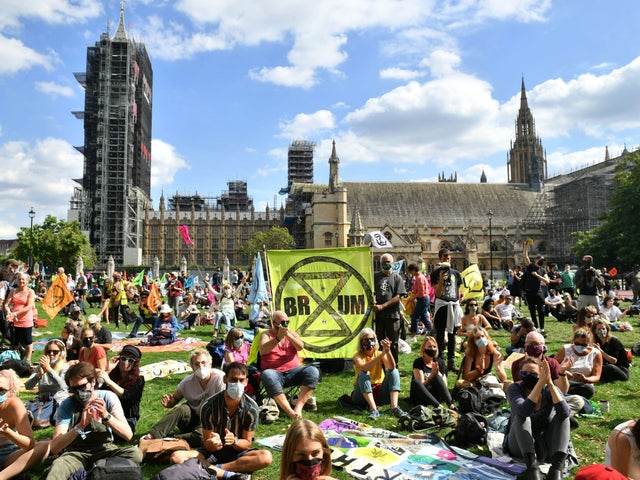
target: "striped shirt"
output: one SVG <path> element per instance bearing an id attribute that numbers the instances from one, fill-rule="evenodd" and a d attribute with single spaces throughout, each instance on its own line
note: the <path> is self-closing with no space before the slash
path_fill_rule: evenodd
<path id="1" fill-rule="evenodd" d="M 224 398 L 225 391 L 222 391 L 209 398 L 203 405 L 201 411 L 201 419 L 203 430 L 207 430 L 217 432 L 223 439 L 225 432 L 225 428 L 232 432 L 236 437 L 241 438 L 244 431 L 255 431 L 258 424 L 258 407 L 255 401 L 246 395 L 242 396 L 238 408 L 234 414 L 230 415 L 227 409 Z"/>

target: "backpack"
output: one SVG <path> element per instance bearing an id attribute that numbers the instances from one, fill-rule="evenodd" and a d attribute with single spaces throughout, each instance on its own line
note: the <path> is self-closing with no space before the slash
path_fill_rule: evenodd
<path id="1" fill-rule="evenodd" d="M 220 338 L 214 338 L 207 344 L 206 349 L 210 354 L 212 358 L 212 366 L 217 368 L 221 367 L 224 357 L 225 345 L 224 340 Z"/>
<path id="2" fill-rule="evenodd" d="M 417 405 L 410 410 L 407 416 L 402 417 L 398 422 L 400 427 L 406 430 L 411 430 L 415 432 L 424 432 L 424 431 L 448 428 L 455 428 L 458 420 L 457 415 L 455 412 L 441 405 L 436 407 Z"/>
<path id="3" fill-rule="evenodd" d="M 456 396 L 456 400 L 458 403 L 459 412 L 462 414 L 470 412 L 480 413 L 482 408 L 481 403 L 481 398 L 480 389 L 474 386 L 470 386 L 459 390 Z"/>
<path id="4" fill-rule="evenodd" d="M 451 442 L 462 448 L 466 448 L 477 445 L 482 445 L 486 444 L 488 432 L 488 422 L 486 418 L 478 413 L 472 412 L 468 412 L 463 414 L 459 417 L 456 429 L 449 433 L 445 438 L 448 442 Z"/>
<path id="5" fill-rule="evenodd" d="M 87 477 L 88 480 L 121 480 L 125 478 L 128 480 L 143 480 L 143 476 L 140 465 L 128 458 L 114 456 L 112 457 L 107 457 L 97 460 L 89 471 Z"/>

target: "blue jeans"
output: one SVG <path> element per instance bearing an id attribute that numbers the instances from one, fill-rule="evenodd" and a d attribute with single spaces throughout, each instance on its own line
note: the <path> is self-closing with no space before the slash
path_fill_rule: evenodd
<path id="1" fill-rule="evenodd" d="M 382 405 L 390 403 L 390 393 L 393 391 L 401 391 L 400 378 L 398 368 L 386 371 L 384 379 L 378 391 L 377 397 L 375 398 L 376 404 Z M 368 409 L 368 406 L 364 398 L 363 393 L 372 393 L 373 389 L 369 372 L 359 371 L 355 387 L 351 397 L 353 402 Z"/>
<path id="2" fill-rule="evenodd" d="M 320 376 L 319 370 L 315 366 L 309 365 L 303 365 L 292 369 L 285 372 L 281 372 L 274 369 L 267 369 L 261 372 L 261 380 L 263 385 L 266 390 L 269 397 L 273 397 L 284 393 L 283 388 L 291 386 L 304 386 L 313 389 L 317 386 Z"/>
<path id="3" fill-rule="evenodd" d="M 414 308 L 414 310 L 411 316 L 411 333 L 416 334 L 418 329 L 417 326 L 419 320 L 421 320 L 425 326 L 427 332 L 431 330 L 431 324 L 428 318 L 427 314 L 429 306 L 429 298 L 427 296 L 419 298 L 416 298 L 416 302 Z"/>

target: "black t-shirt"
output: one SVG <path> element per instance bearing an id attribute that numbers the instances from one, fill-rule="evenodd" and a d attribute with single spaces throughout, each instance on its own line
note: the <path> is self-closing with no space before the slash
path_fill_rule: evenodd
<path id="1" fill-rule="evenodd" d="M 541 284 L 541 280 L 533 275 L 534 272 L 536 272 L 541 276 L 545 276 L 547 272 L 544 268 L 539 266 L 532 261 L 530 264 L 526 266 L 522 282 L 522 288 L 525 292 L 530 293 L 534 293 L 539 291 Z"/>
<path id="2" fill-rule="evenodd" d="M 432 369 L 426 366 L 422 357 L 419 357 L 414 360 L 413 364 L 412 369 L 416 369 L 421 370 L 426 378 L 431 374 Z M 446 376 L 447 372 L 446 365 L 444 359 L 439 357 L 434 360 L 438 363 L 439 373 L 440 373 Z"/>
<path id="3" fill-rule="evenodd" d="M 441 294 L 439 298 L 448 302 L 459 301 L 459 288 L 462 283 L 462 278 L 460 272 L 450 267 L 450 274 L 443 282 Z M 441 267 L 439 267 L 430 274 L 431 283 L 434 288 L 439 282 Z"/>

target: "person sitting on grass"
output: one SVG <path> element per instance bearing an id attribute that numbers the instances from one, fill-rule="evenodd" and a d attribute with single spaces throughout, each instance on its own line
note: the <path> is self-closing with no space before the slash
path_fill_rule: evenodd
<path id="1" fill-rule="evenodd" d="M 154 305 L 150 305 L 150 294 L 149 290 L 143 290 L 140 295 L 139 311 L 139 315 L 134 324 L 134 326 L 131 332 L 128 336 L 128 338 L 134 338 L 137 336 L 139 328 L 144 324 L 151 326 L 152 334 L 154 334 L 158 326 L 158 317 L 157 310 L 160 305 L 158 300 L 152 303 L 158 303 Z"/>
<path id="2" fill-rule="evenodd" d="M 96 344 L 107 345 L 111 345 L 113 341 L 112 336 L 112 332 L 108 328 L 103 326 L 101 322 L 101 319 L 98 315 L 92 314 L 88 316 L 87 322 L 88 326 L 94 331 L 94 341 Z"/>
<path id="3" fill-rule="evenodd" d="M 398 405 L 398 399 L 400 391 L 400 375 L 391 351 L 391 340 L 385 339 L 380 342 L 381 352 L 377 347 L 378 342 L 374 331 L 370 328 L 365 328 L 360 332 L 358 350 L 353 359 L 355 373 L 354 388 L 350 398 L 354 404 L 368 409 L 369 413 L 368 418 L 374 420 L 381 415 L 377 405 L 391 404 L 389 412 L 399 419 L 407 415 Z"/>
<path id="4" fill-rule="evenodd" d="M 580 395 L 587 399 L 592 398 L 595 392 L 595 384 L 599 382 L 601 377 L 603 361 L 601 351 L 594 347 L 590 330 L 579 329 L 574 334 L 572 343 L 563 345 L 557 353 L 555 358 L 561 365 L 566 358 L 572 365 L 565 372 L 569 380 L 570 387 L 567 393 L 571 395 Z M 585 407 L 588 407 L 588 402 L 585 402 Z"/>
<path id="5" fill-rule="evenodd" d="M 503 442 L 503 448 L 507 453 L 516 457 L 524 458 L 527 466 L 527 479 L 532 480 L 543 480 L 538 463 L 551 461 L 551 466 L 546 477 L 547 480 L 561 480 L 570 439 L 570 426 L 569 422 L 570 410 L 562 394 L 553 383 L 548 362 L 527 356 L 520 365 L 520 376 L 521 380 L 510 385 L 507 392 L 512 414 L 508 430 Z"/>
<path id="6" fill-rule="evenodd" d="M 71 396 L 63 401 L 59 409 L 53 439 L 50 444 L 51 453 L 57 457 L 42 477 L 47 480 L 66 480 L 81 467 L 88 471 L 96 460 L 116 456 L 130 459 L 136 463 L 142 463 L 142 452 L 135 446 L 119 447 L 113 444 L 113 434 L 117 435 L 127 441 L 131 440 L 133 433 L 124 415 L 120 401 L 114 392 L 96 389 L 97 372 L 93 366 L 85 362 L 81 362 L 68 368 L 65 378 Z"/>
<path id="7" fill-rule="evenodd" d="M 634 479 L 640 479 L 640 420 L 632 420 L 626 421 L 616 426 L 609 436 L 606 446 L 605 453 L 605 465 L 613 467 L 627 478 Z"/>
<path id="8" fill-rule="evenodd" d="M 171 344 L 175 342 L 177 338 L 177 330 L 179 330 L 179 324 L 171 308 L 168 304 L 163 304 L 158 311 L 159 315 L 157 325 L 157 327 L 149 340 L 149 345 L 154 346 Z"/>
<path id="9" fill-rule="evenodd" d="M 259 450 L 251 447 L 258 422 L 258 407 L 254 400 L 243 393 L 248 381 L 248 371 L 246 365 L 232 361 L 225 369 L 224 381 L 226 389 L 210 397 L 203 403 L 200 414 L 202 419 L 203 441 L 197 450 L 181 451 L 174 452 L 169 459 L 171 463 L 178 464 L 195 457 L 206 468 L 218 478 L 232 480 L 247 480 L 251 478 L 251 473 L 269 466 L 272 462 L 272 454 L 267 450 Z"/>
<path id="10" fill-rule="evenodd" d="M 297 332 L 289 328 L 289 319 L 284 311 L 275 311 L 271 320 L 272 328 L 262 333 L 259 339 L 260 366 L 262 370 L 261 381 L 269 397 L 273 399 L 281 410 L 291 419 L 301 418 L 303 408 L 311 399 L 320 377 L 320 371 L 313 365 L 301 365 L 300 358 L 298 352 L 303 349 L 304 343 Z M 292 386 L 300 386 L 300 393 L 296 403 L 292 408 L 283 390 L 283 389 Z"/>
<path id="11" fill-rule="evenodd" d="M 461 344 L 462 352 L 466 347 L 466 342 L 468 334 L 476 327 L 480 326 L 488 330 L 492 328 L 491 324 L 489 322 L 482 314 L 478 313 L 478 301 L 475 299 L 469 299 L 465 306 L 464 314 L 461 319 L 461 326 L 455 333 L 465 339 Z"/>
<path id="12" fill-rule="evenodd" d="M 245 341 L 243 332 L 241 329 L 234 327 L 226 334 L 225 343 L 223 365 L 232 363 L 233 362 L 238 362 L 246 364 L 248 359 L 251 347 L 250 343 Z"/>
<path id="13" fill-rule="evenodd" d="M 99 376 L 104 382 L 100 388 L 104 390 L 111 390 L 117 395 L 121 403 L 125 417 L 133 433 L 135 433 L 135 429 L 140 416 L 140 403 L 142 396 L 145 383 L 144 377 L 140 375 L 140 370 L 139 365 L 141 357 L 141 351 L 136 347 L 132 345 L 125 345 L 118 356 L 114 356 L 109 364 L 109 371 L 104 371 L 99 372 Z M 123 439 L 114 434 L 116 441 L 122 441 Z"/>
<path id="14" fill-rule="evenodd" d="M 105 370 L 107 367 L 107 355 L 106 351 L 102 346 L 95 343 L 95 336 L 93 328 L 84 328 L 81 333 L 82 348 L 79 350 L 78 360 L 74 361 L 68 361 L 69 365 L 73 365 L 79 362 L 87 362 L 94 366 L 97 370 Z"/>
<path id="15" fill-rule="evenodd" d="M 507 379 L 503 364 L 503 356 L 497 348 L 486 330 L 482 327 L 476 327 L 468 336 L 466 352 L 462 362 L 463 371 L 462 378 L 473 384 L 482 377 L 492 372 L 492 368 L 495 368 L 496 375 L 501 383 L 504 383 Z"/>
<path id="16" fill-rule="evenodd" d="M 510 339 L 510 345 L 506 348 L 506 352 L 509 356 L 514 352 L 518 352 L 522 353 L 525 347 L 525 340 L 528 334 L 531 332 L 537 331 L 531 319 L 526 317 L 521 319 L 519 324 L 515 325 L 511 330 Z"/>
<path id="17" fill-rule="evenodd" d="M 290 426 L 284 440 L 281 459 L 279 480 L 337 480 L 330 476 L 332 467 L 331 452 L 327 441 L 322 431 L 316 424 L 309 420 L 295 420 Z"/>
<path id="18" fill-rule="evenodd" d="M 202 432 L 200 418 L 200 409 L 202 405 L 208 398 L 224 389 L 223 372 L 217 369 L 212 369 L 212 357 L 205 349 L 196 349 L 191 352 L 189 362 L 194 373 L 184 378 L 173 393 L 163 395 L 160 401 L 163 407 L 168 408 L 175 407 L 181 399 L 185 398 L 186 402 L 175 408 L 168 413 L 150 429 L 143 439 L 159 439 L 172 436 L 185 439 L 193 448 L 202 444 Z M 182 433 L 178 435 L 173 434 L 176 427 Z"/>
<path id="19" fill-rule="evenodd" d="M 236 324 L 235 300 L 242 290 L 246 281 L 246 277 L 235 290 L 231 284 L 227 283 L 223 285 L 222 292 L 219 292 L 212 287 L 209 283 L 205 281 L 205 285 L 210 293 L 215 297 L 217 301 L 215 315 L 214 331 L 213 336 L 217 337 L 221 323 L 224 321 L 227 333 Z"/>
<path id="20" fill-rule="evenodd" d="M 19 475 L 28 471 L 33 467 L 39 464 L 48 453 L 48 442 L 35 442 L 33 433 L 25 406 L 18 396 L 13 371 L 9 369 L 0 371 L 0 480 L 6 480 L 12 478 L 24 478 Z"/>
<path id="21" fill-rule="evenodd" d="M 619 339 L 611 335 L 611 327 L 607 321 L 600 317 L 595 320 L 592 324 L 591 330 L 594 341 L 593 346 L 601 352 L 603 360 L 602 373 L 601 372 L 600 382 L 625 381 L 629 380 L 629 371 L 630 363 L 627 355 L 627 351 Z"/>
<path id="22" fill-rule="evenodd" d="M 444 403 L 447 408 L 456 408 L 447 386 L 447 372 L 444 360 L 438 356 L 437 342 L 435 338 L 430 336 L 426 336 L 421 344 L 420 351 L 421 356 L 415 359 L 413 366 L 413 376 L 410 389 L 410 401 L 416 405 L 437 406 Z"/>

